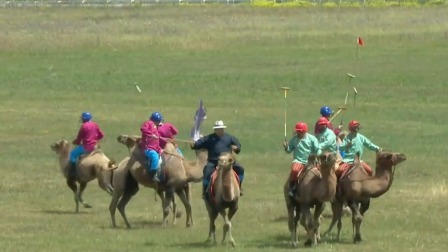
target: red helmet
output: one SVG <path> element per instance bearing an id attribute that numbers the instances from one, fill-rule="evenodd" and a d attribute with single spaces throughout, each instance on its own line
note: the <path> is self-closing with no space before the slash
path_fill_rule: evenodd
<path id="1" fill-rule="evenodd" d="M 317 120 L 317 125 L 327 125 L 329 124 L 329 120 L 325 117 L 320 117 L 318 121 Z"/>
<path id="2" fill-rule="evenodd" d="M 302 122 L 298 122 L 295 126 L 295 131 L 298 133 L 304 133 L 308 131 L 308 127 L 306 123 Z"/>
<path id="3" fill-rule="evenodd" d="M 348 127 L 350 131 L 357 131 L 359 129 L 360 125 L 360 123 L 358 121 L 354 120 L 353 120 L 349 122 Z"/>

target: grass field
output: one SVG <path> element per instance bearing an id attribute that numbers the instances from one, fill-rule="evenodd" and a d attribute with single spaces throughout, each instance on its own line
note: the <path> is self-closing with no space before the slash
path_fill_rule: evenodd
<path id="1" fill-rule="evenodd" d="M 225 246 L 209 247 L 203 245 L 208 233 L 208 220 L 198 184 L 193 185 L 193 208 L 196 225 L 188 230 L 184 226 L 184 216 L 176 225 L 161 229 L 161 202 L 154 202 L 153 191 L 143 187 L 127 207 L 128 218 L 134 228 L 127 230 L 117 214 L 119 229 L 111 229 L 108 207 L 110 198 L 93 181 L 86 190 L 85 199 L 94 206 L 75 215 L 73 197 L 59 171 L 57 159 L 48 146 L 59 139 L 73 139 L 79 127 L 78 117 L 82 111 L 90 110 L 107 135 L 102 147 L 108 155 L 119 161 L 127 155 L 127 150 L 114 140 L 118 134 L 138 133 L 139 125 L 154 111 L 159 111 L 180 129 L 180 138 L 187 139 L 198 100 L 202 98 L 208 111 L 208 118 L 203 126 L 203 133 L 209 133 L 214 121 L 221 119 L 228 125 L 227 131 L 239 138 L 243 146 L 239 159 L 246 169 L 245 194 L 232 224 L 238 251 L 272 251 L 290 249 L 282 186 L 287 175 L 292 157 L 282 151 L 284 98 L 280 86 L 292 87 L 287 99 L 289 132 L 296 121 L 303 120 L 312 126 L 322 105 L 327 104 L 334 108 L 343 103 L 346 94 L 355 86 L 359 92 L 354 109 L 350 98 L 350 107 L 344 118 L 344 126 L 354 117 L 362 123 L 362 132 L 382 148 L 406 153 L 408 160 L 397 168 L 395 181 L 388 193 L 373 201 L 362 226 L 364 242 L 358 245 L 352 244 L 351 219 L 343 218 L 342 242 L 335 242 L 330 236 L 313 249 L 317 251 L 442 251 L 448 246 L 447 234 L 448 182 L 446 137 L 448 80 L 446 69 L 448 54 L 448 23 L 446 8 L 305 8 L 255 8 L 240 6 L 158 6 L 149 8 L 60 8 L 0 9 L 0 165 L 0 247 L 5 251 L 177 251 L 227 250 Z M 356 39 L 359 34 L 366 45 L 359 49 L 359 60 L 356 60 Z M 366 152 L 364 159 L 373 165 L 374 153 Z M 222 219 L 217 219 L 217 237 L 222 235 Z M 181 145 L 185 155 L 191 159 L 194 153 Z M 349 84 L 347 72 L 358 76 Z M 137 82 L 143 92 L 139 94 L 133 86 Z M 323 230 L 329 226 L 329 219 L 324 219 Z"/>

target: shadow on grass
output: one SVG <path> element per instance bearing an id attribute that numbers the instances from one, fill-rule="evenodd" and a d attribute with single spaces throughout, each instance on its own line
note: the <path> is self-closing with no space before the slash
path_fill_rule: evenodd
<path id="1" fill-rule="evenodd" d="M 290 237 L 289 234 L 283 235 L 278 234 L 271 237 L 264 237 L 264 239 L 252 241 L 247 244 L 246 246 L 248 247 L 252 247 L 260 249 L 270 250 L 275 249 L 285 249 L 289 250 L 293 248 L 290 241 Z"/>
<path id="2" fill-rule="evenodd" d="M 153 221 L 143 220 L 133 221 L 135 222 L 130 221 L 130 223 L 131 227 L 128 229 L 125 224 L 123 220 L 122 222 L 118 220 L 117 221 L 117 227 L 112 227 L 112 224 L 100 226 L 101 229 L 121 230 L 127 230 L 131 231 L 134 230 L 149 229 L 147 230 L 154 229 L 163 229 L 160 221 Z"/>
<path id="3" fill-rule="evenodd" d="M 291 243 L 290 234 L 280 235 L 279 234 L 271 237 L 266 237 L 263 239 L 249 242 L 246 246 L 264 250 L 281 249 L 287 250 L 294 249 Z M 338 241 L 335 236 L 328 235 L 328 236 L 323 237 L 320 243 L 316 245 L 313 245 L 313 247 L 317 247 L 321 244 L 345 244 L 345 245 L 354 243 L 351 239 L 342 239 Z M 299 248 L 307 248 L 304 246 L 305 240 L 304 234 L 299 234 Z"/>
<path id="4" fill-rule="evenodd" d="M 205 240 L 204 241 L 192 242 L 188 242 L 172 244 L 171 247 L 189 248 L 200 249 L 209 249 L 215 247 L 225 247 L 225 245 L 221 245 L 221 243 L 219 242 L 215 245 L 210 243 L 206 243 Z"/>
<path id="5" fill-rule="evenodd" d="M 41 210 L 42 213 L 49 214 L 66 215 L 74 215 L 85 214 L 89 214 L 92 212 L 87 212 L 81 211 L 77 213 L 75 211 L 71 210 Z"/>

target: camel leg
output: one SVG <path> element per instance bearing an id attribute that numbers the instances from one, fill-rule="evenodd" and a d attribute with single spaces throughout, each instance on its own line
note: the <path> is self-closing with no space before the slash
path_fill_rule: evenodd
<path id="1" fill-rule="evenodd" d="M 118 227 L 116 225 L 115 214 L 118 202 L 120 198 L 123 194 L 123 191 L 121 190 L 117 190 L 116 188 L 113 193 L 109 208 L 110 213 L 112 222 L 112 227 L 114 228 Z"/>
<path id="2" fill-rule="evenodd" d="M 354 236 L 354 243 L 357 243 L 362 241 L 360 232 L 360 228 L 362 221 L 363 217 L 360 213 L 357 202 L 350 202 L 350 205 L 349 205 L 352 212 L 352 224 L 356 232 Z"/>
<path id="3" fill-rule="evenodd" d="M 186 227 L 189 227 L 193 225 L 192 216 L 192 210 L 191 205 L 186 194 L 187 194 L 184 187 L 183 189 L 179 190 L 176 192 L 183 204 L 185 208 L 186 214 Z"/>
<path id="4" fill-rule="evenodd" d="M 165 197 L 162 202 L 163 216 L 162 227 L 165 228 L 168 222 L 168 217 L 170 210 L 170 206 L 174 196 L 173 192 L 173 188 L 169 187 L 170 188 L 166 188 L 165 195 Z"/>
<path id="5" fill-rule="evenodd" d="M 109 183 L 105 183 L 105 182 L 100 179 L 102 178 L 98 178 L 98 186 L 105 191 L 111 196 L 113 195 L 113 186 Z"/>
<path id="6" fill-rule="evenodd" d="M 76 203 L 75 212 L 78 213 L 79 211 L 79 204 L 78 189 L 75 181 L 71 179 L 67 179 L 66 182 L 69 188 L 73 191 L 74 195 L 75 205 Z"/>
<path id="7" fill-rule="evenodd" d="M 191 206 L 191 186 L 189 182 L 184 188 L 184 191 L 187 199 Z M 194 221 L 192 216 L 192 212 L 191 210 L 190 221 L 190 226 L 194 226 Z"/>
<path id="8" fill-rule="evenodd" d="M 83 204 L 84 208 L 92 208 L 92 206 L 86 202 L 83 201 L 82 195 L 85 189 L 86 189 L 87 183 L 85 182 L 80 182 L 79 195 L 79 202 Z"/>
<path id="9" fill-rule="evenodd" d="M 314 237 L 314 231 L 313 233 L 314 226 L 313 219 L 311 213 L 310 208 L 308 204 L 302 204 L 301 209 L 302 216 L 301 221 L 302 227 L 303 225 L 306 230 L 307 234 L 307 239 L 304 244 L 307 248 L 308 247 L 312 246 Z"/>
<path id="10" fill-rule="evenodd" d="M 215 229 L 216 229 L 215 225 L 215 221 L 218 215 L 218 212 L 214 210 L 212 206 L 207 202 L 206 201 L 206 206 L 208 211 L 209 217 L 209 233 L 206 243 L 209 243 L 213 241 L 213 245 L 216 245 L 216 238 Z"/>
<path id="11" fill-rule="evenodd" d="M 324 236 L 328 235 L 332 230 L 335 224 L 338 223 L 337 228 L 338 228 L 337 239 L 338 241 L 339 239 L 342 226 L 342 222 L 341 221 L 343 209 L 343 204 L 340 202 L 336 200 L 335 201 L 331 203 L 332 213 L 333 214 L 332 221 L 328 229 L 324 234 Z"/>
<path id="12" fill-rule="evenodd" d="M 321 215 L 323 212 L 325 208 L 325 204 L 321 202 L 318 202 L 315 207 L 314 216 L 314 238 L 315 236 L 314 242 L 317 244 L 321 239 L 320 233 Z"/>
<path id="13" fill-rule="evenodd" d="M 291 234 L 291 243 L 293 247 L 297 247 L 298 243 L 297 232 L 297 222 L 295 221 L 297 218 L 297 216 L 295 216 L 295 211 L 294 207 L 288 206 L 288 227 Z"/>
<path id="14" fill-rule="evenodd" d="M 365 212 L 369 209 L 370 203 L 370 197 L 367 201 L 361 202 L 360 210 L 360 214 L 364 216 Z"/>
<path id="15" fill-rule="evenodd" d="M 118 209 L 128 229 L 131 227 L 130 224 L 127 219 L 125 211 L 125 208 L 127 204 L 130 200 L 136 193 L 138 191 L 138 187 L 136 192 L 128 190 L 127 191 L 126 189 L 122 197 L 117 206 Z"/>
<path id="16" fill-rule="evenodd" d="M 177 222 L 177 208 L 176 199 L 174 195 L 173 196 L 171 202 L 172 206 L 172 210 L 173 218 L 172 224 L 175 225 Z"/>
<path id="17" fill-rule="evenodd" d="M 231 220 L 234 215 L 238 209 L 238 205 L 236 202 L 231 208 L 230 206 L 228 213 L 226 214 L 225 210 L 221 212 L 221 214 L 223 217 L 225 222 L 223 228 L 223 235 L 222 244 L 224 244 L 226 236 L 227 232 L 229 236 L 230 245 L 231 244 L 233 248 L 234 246 L 235 248 L 236 244 L 232 235 L 231 230 L 232 227 Z"/>

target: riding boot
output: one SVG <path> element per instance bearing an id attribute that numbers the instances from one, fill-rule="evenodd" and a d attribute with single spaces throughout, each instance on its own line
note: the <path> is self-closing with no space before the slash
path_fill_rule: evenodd
<path id="1" fill-rule="evenodd" d="M 159 180 L 158 176 L 157 172 L 158 173 L 157 171 L 159 170 L 153 171 L 155 170 L 151 170 L 149 173 L 149 177 L 151 177 L 153 182 L 155 183 L 159 183 L 160 182 L 160 178 Z"/>
<path id="2" fill-rule="evenodd" d="M 294 193 L 296 185 L 295 181 L 290 181 L 289 184 L 289 188 L 288 195 L 292 197 L 294 197 Z"/>
<path id="3" fill-rule="evenodd" d="M 240 192 L 240 196 L 244 196 L 243 195 L 242 182 L 240 182 L 239 186 Z"/>

